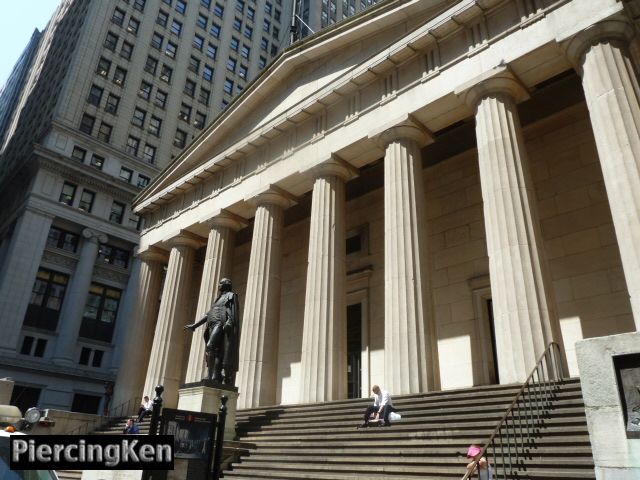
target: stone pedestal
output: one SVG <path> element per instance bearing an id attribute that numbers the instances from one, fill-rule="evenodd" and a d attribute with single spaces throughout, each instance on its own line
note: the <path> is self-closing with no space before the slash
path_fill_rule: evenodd
<path id="1" fill-rule="evenodd" d="M 219 384 L 210 380 L 203 380 L 200 382 L 189 383 L 184 385 L 179 389 L 178 396 L 178 409 L 192 411 L 215 414 L 218 415 L 221 404 L 220 398 L 224 395 L 228 397 L 224 439 L 227 441 L 234 440 L 236 434 L 235 429 L 238 394 L 237 388 Z"/>
<path id="2" fill-rule="evenodd" d="M 640 353 L 640 332 L 635 332 L 589 339 L 576 343 L 576 352 L 591 444 L 594 458 L 596 478 L 600 480 L 624 480 L 640 478 L 640 439 L 628 439 L 626 435 L 622 406 L 612 357 L 618 355 Z"/>

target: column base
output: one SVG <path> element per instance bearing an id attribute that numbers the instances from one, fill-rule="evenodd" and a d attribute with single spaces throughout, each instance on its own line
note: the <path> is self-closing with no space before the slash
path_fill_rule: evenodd
<path id="1" fill-rule="evenodd" d="M 235 425 L 238 394 L 238 388 L 204 379 L 199 382 L 185 384 L 178 390 L 178 409 L 208 413 L 218 414 L 221 404 L 220 397 L 225 394 L 228 398 L 227 405 L 227 412 L 224 437 L 226 441 L 234 440 L 236 437 Z"/>

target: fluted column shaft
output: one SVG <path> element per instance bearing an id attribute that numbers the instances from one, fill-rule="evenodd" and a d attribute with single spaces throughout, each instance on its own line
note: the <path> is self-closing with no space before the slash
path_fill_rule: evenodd
<path id="1" fill-rule="evenodd" d="M 196 313 L 196 320 L 200 319 L 207 313 L 217 296 L 217 287 L 220 279 L 227 277 L 231 278 L 233 251 L 236 231 L 246 225 L 245 220 L 228 212 L 224 212 L 209 221 L 210 229 L 205 257 Z M 206 377 L 205 344 L 200 330 L 192 336 L 185 383 L 196 382 Z"/>
<path id="2" fill-rule="evenodd" d="M 87 228 L 82 231 L 83 241 L 79 260 L 68 287 L 60 314 L 60 321 L 55 351 L 53 357 L 53 363 L 71 366 L 75 364 L 76 345 L 79 331 L 82 323 L 84 311 L 88 296 L 99 245 L 108 241 L 108 237 L 104 234 Z"/>
<path id="3" fill-rule="evenodd" d="M 386 146 L 384 165 L 385 282 L 385 387 L 395 394 L 407 394 L 432 390 L 439 386 L 439 369 L 437 353 L 437 339 L 428 284 L 426 234 L 424 217 L 425 207 L 420 141 L 424 135 L 418 128 L 404 125 L 387 131 L 381 138 Z"/>
<path id="4" fill-rule="evenodd" d="M 625 23 L 614 21 L 596 25 L 576 37 L 570 44 L 569 53 L 582 77 L 582 81 L 616 234 L 636 328 L 640 332 L 640 89 L 629 51 L 629 41 L 634 33 L 631 26 Z"/>
<path id="5" fill-rule="evenodd" d="M 29 303 L 35 280 L 38 271 L 53 217 L 47 214 L 27 208 L 17 220 L 0 271 L 0 332 L 0 352 L 15 355 L 18 341 Z"/>
<path id="6" fill-rule="evenodd" d="M 347 348 L 346 308 L 345 221 L 346 214 L 345 193 L 345 180 L 351 176 L 353 170 L 347 163 L 337 159 L 333 159 L 310 172 L 316 177 L 313 185 L 307 272 L 300 381 L 301 386 L 300 403 L 311 403 L 346 398 L 347 376 L 346 366 Z"/>
<path id="7" fill-rule="evenodd" d="M 139 265 L 138 278 L 133 292 L 136 303 L 128 323 L 128 328 L 121 340 L 122 346 L 122 357 L 119 363 L 123 368 L 119 368 L 111 406 L 116 407 L 136 397 L 140 397 L 146 377 L 146 368 L 149 362 L 150 354 L 154 337 L 155 325 L 158 314 L 163 267 L 166 262 L 165 254 L 154 249 L 141 253 L 138 257 Z M 145 390 L 145 394 L 151 396 L 154 392 Z"/>
<path id="8" fill-rule="evenodd" d="M 177 401 L 183 362 L 183 350 L 186 338 L 183 328 L 187 321 L 186 315 L 188 311 L 187 301 L 190 295 L 191 279 L 195 249 L 200 245 L 194 238 L 186 234 L 181 234 L 173 239 L 159 311 L 143 393 L 152 396 L 155 385 L 162 384 L 165 388 L 163 396 L 165 406 L 173 407 L 177 406 Z"/>
<path id="9" fill-rule="evenodd" d="M 239 393 L 238 408 L 247 408 L 263 405 L 271 405 L 275 403 L 276 391 L 281 279 L 280 273 L 281 263 L 281 247 L 284 213 L 283 209 L 287 204 L 286 199 L 277 193 L 270 193 L 256 197 L 257 207 L 255 217 L 242 325 L 239 362 Z"/>
<path id="10" fill-rule="evenodd" d="M 481 187 L 483 197 L 495 332 L 500 383 L 521 382 L 525 380 L 550 341 L 554 340 L 561 343 L 557 318 L 554 313 L 549 276 L 541 245 L 541 236 L 536 212 L 535 199 L 515 98 L 527 96 L 526 91 L 506 69 L 500 75 L 482 82 L 471 90 L 469 102 L 476 105 L 476 131 Z"/>

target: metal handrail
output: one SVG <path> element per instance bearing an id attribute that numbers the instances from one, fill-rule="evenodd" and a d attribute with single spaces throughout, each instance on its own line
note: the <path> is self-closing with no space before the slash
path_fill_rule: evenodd
<path id="1" fill-rule="evenodd" d="M 473 461 L 473 465 L 461 479 L 469 480 L 477 473 L 479 477 L 479 462 L 484 456 L 489 464 L 487 452 L 491 449 L 495 461 L 493 465 L 493 478 L 498 479 L 507 479 L 507 470 L 512 474 L 517 465 L 518 449 L 523 449 L 535 431 L 534 423 L 538 427 L 543 419 L 559 386 L 559 382 L 564 376 L 564 370 L 559 344 L 551 342 L 540 357 L 534 368 L 517 393 L 511 404 L 482 448 L 477 460 Z M 518 409 L 517 422 L 514 413 Z M 500 463 L 496 460 L 500 457 Z M 523 428 L 523 418 L 525 424 Z"/>
<path id="2" fill-rule="evenodd" d="M 102 428 L 108 424 L 111 418 L 117 417 L 130 416 L 136 414 L 135 407 L 141 403 L 141 397 L 134 397 L 119 405 L 109 409 L 107 417 L 103 416 L 101 421 L 96 423 L 92 422 L 86 422 L 71 430 L 64 433 L 64 435 L 85 435 L 91 432 Z M 133 410 L 129 409 L 133 406 Z"/>

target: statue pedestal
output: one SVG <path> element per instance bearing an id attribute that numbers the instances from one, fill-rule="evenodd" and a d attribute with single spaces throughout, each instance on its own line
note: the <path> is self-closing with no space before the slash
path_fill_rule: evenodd
<path id="1" fill-rule="evenodd" d="M 236 387 L 232 387 L 208 380 L 201 380 L 203 381 L 186 384 L 179 389 L 178 396 L 178 409 L 183 410 L 211 413 L 218 415 L 221 404 L 220 397 L 225 394 L 228 397 L 224 439 L 228 441 L 234 440 L 236 436 L 235 427 L 238 392 Z"/>

